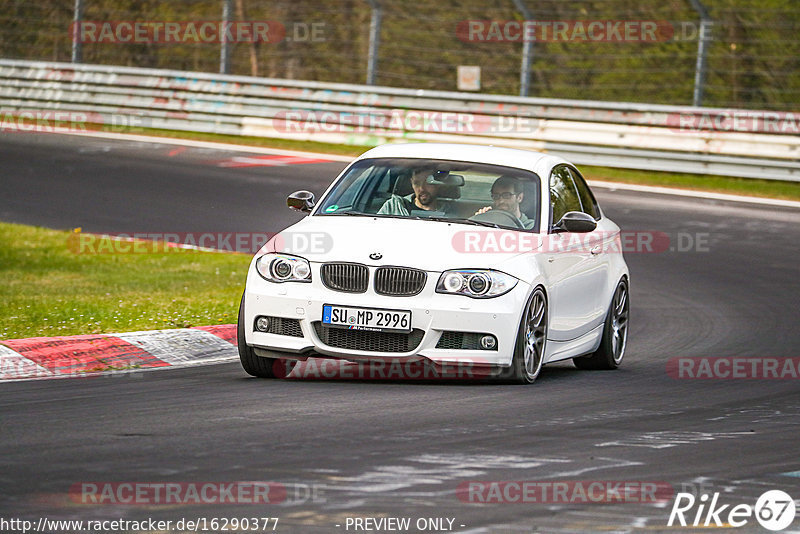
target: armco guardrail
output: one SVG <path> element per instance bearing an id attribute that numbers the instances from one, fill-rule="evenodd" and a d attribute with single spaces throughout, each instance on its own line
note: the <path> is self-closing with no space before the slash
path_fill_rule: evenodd
<path id="1" fill-rule="evenodd" d="M 579 164 L 800 181 L 800 114 L 606 102 L 529 98 L 273 79 L 111 66 L 0 60 L 0 111 L 5 129 L 12 117 L 60 111 L 85 114 L 86 122 L 105 124 L 122 129 L 131 126 L 282 138 L 369 146 L 394 141 L 437 141 L 470 142 L 525 148 L 560 154 Z"/>

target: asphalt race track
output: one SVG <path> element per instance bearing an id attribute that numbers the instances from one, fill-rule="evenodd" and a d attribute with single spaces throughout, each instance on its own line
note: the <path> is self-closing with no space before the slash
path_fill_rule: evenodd
<path id="1" fill-rule="evenodd" d="M 579 371 L 569 362 L 546 366 L 536 384 L 526 387 L 447 381 L 442 382 L 286 380 L 268 381 L 249 378 L 237 363 L 86 379 L 43 380 L 0 384 L 0 517 L 96 519 L 279 517 L 276 533 L 355 532 L 347 518 L 371 517 L 446 518 L 453 519 L 452 532 L 494 532 L 677 531 L 666 527 L 673 499 L 658 503 L 474 503 L 461 500 L 455 489 L 468 481 L 656 481 L 705 494 L 721 493 L 720 503 L 753 505 L 765 490 L 780 489 L 800 499 L 800 379 L 676 379 L 666 372 L 669 359 L 680 357 L 799 357 L 800 214 L 797 210 L 650 194 L 594 189 L 605 212 L 625 230 L 666 232 L 677 250 L 626 254 L 632 277 L 632 329 L 623 367 L 613 372 Z M 93 232 L 278 231 L 298 219 L 285 206 L 285 195 L 298 188 L 320 193 L 344 164 L 339 162 L 225 169 L 213 163 L 240 154 L 127 141 L 9 133 L 0 136 L 0 220 Z M 266 506 L 241 504 L 142 506 L 80 504 L 69 497 L 71 486 L 85 482 L 136 482 L 273 481 L 287 487 L 287 501 Z M 754 518 L 736 532 L 763 531 Z"/>

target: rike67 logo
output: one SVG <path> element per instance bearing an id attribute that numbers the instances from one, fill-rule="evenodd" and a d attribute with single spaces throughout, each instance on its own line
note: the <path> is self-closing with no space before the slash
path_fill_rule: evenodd
<path id="1" fill-rule="evenodd" d="M 677 494 L 668 520 L 667 526 L 678 525 L 684 527 L 741 527 L 747 525 L 753 518 L 764 528 L 771 531 L 779 531 L 785 529 L 791 525 L 795 517 L 796 507 L 794 500 L 786 492 L 779 490 L 768 490 L 757 499 L 755 506 L 746 503 L 733 505 L 719 503 L 719 492 L 715 492 L 710 498 L 707 493 L 703 493 L 697 498 L 694 494 L 682 492 Z"/>

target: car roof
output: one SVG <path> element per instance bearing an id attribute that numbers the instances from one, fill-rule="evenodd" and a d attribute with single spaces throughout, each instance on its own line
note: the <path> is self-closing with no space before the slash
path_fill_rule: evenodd
<path id="1" fill-rule="evenodd" d="M 500 165 L 534 171 L 542 165 L 548 164 L 568 163 L 560 157 L 533 151 L 483 145 L 447 143 L 393 143 L 379 146 L 372 149 L 359 156 L 358 160 L 372 158 L 406 158 L 439 159 Z"/>

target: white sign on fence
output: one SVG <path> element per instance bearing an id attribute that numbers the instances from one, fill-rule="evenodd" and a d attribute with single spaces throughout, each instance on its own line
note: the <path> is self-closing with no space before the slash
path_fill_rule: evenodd
<path id="1" fill-rule="evenodd" d="M 480 66 L 467 66 L 459 65 L 457 69 L 457 87 L 459 91 L 479 91 L 481 87 L 481 70 Z"/>

